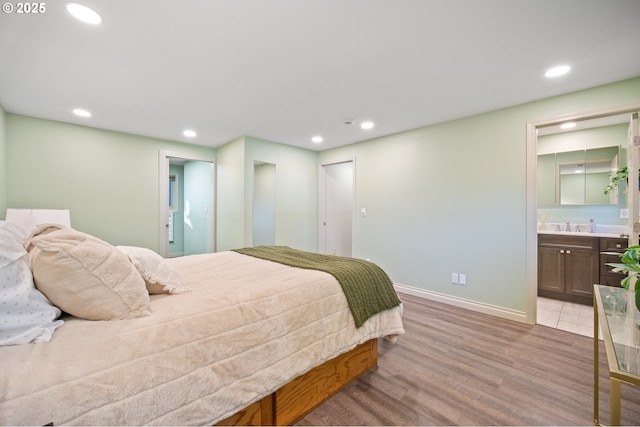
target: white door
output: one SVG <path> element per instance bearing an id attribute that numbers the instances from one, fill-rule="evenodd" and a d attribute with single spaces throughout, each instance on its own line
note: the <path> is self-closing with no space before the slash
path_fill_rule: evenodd
<path id="1" fill-rule="evenodd" d="M 320 224 L 321 228 L 319 244 L 319 252 L 326 254 L 352 257 L 354 208 L 354 161 L 345 162 L 323 165 L 321 169 L 321 181 Z"/>

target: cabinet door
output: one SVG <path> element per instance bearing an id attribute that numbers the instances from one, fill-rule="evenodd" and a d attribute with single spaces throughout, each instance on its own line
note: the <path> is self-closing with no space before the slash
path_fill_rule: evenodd
<path id="1" fill-rule="evenodd" d="M 538 288 L 542 290 L 565 293 L 565 254 L 563 249 L 548 247 L 538 247 Z"/>
<path id="2" fill-rule="evenodd" d="M 566 283 L 565 287 L 566 293 L 571 295 L 587 297 L 591 298 L 593 294 L 593 285 L 598 283 L 599 279 L 599 258 L 598 254 L 591 251 L 573 250 L 565 252 Z"/>

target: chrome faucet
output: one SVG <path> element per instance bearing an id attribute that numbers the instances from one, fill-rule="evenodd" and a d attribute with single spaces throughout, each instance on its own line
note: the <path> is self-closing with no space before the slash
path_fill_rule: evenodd
<path id="1" fill-rule="evenodd" d="M 570 222 L 568 221 L 567 220 L 566 225 L 565 231 L 570 232 L 571 230 Z"/>

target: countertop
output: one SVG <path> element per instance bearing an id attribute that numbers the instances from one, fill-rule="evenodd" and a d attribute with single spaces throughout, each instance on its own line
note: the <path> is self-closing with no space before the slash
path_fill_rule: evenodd
<path id="1" fill-rule="evenodd" d="M 599 237 L 615 238 L 628 237 L 628 235 L 623 236 L 619 233 L 595 232 L 569 232 L 565 231 L 543 230 L 538 230 L 538 234 L 558 235 L 573 236 Z"/>

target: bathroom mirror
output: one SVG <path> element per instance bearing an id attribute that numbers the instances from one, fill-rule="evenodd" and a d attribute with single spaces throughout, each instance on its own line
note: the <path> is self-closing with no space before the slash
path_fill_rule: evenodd
<path id="1" fill-rule="evenodd" d="M 538 156 L 538 205 L 614 205 L 618 204 L 617 192 L 606 195 L 603 190 L 609 183 L 611 177 L 620 167 L 620 146 L 615 146 L 578 150 L 546 154 Z"/>
<path id="2" fill-rule="evenodd" d="M 627 165 L 627 155 L 626 151 L 628 119 L 620 115 L 604 118 L 594 119 L 581 122 L 565 123 L 538 130 L 538 142 L 537 146 L 538 156 L 537 172 L 538 184 L 538 205 L 542 206 L 621 205 L 626 205 L 625 187 L 604 194 L 605 189 L 610 183 L 611 175 Z M 572 124 L 575 126 L 563 128 L 564 124 Z"/>

